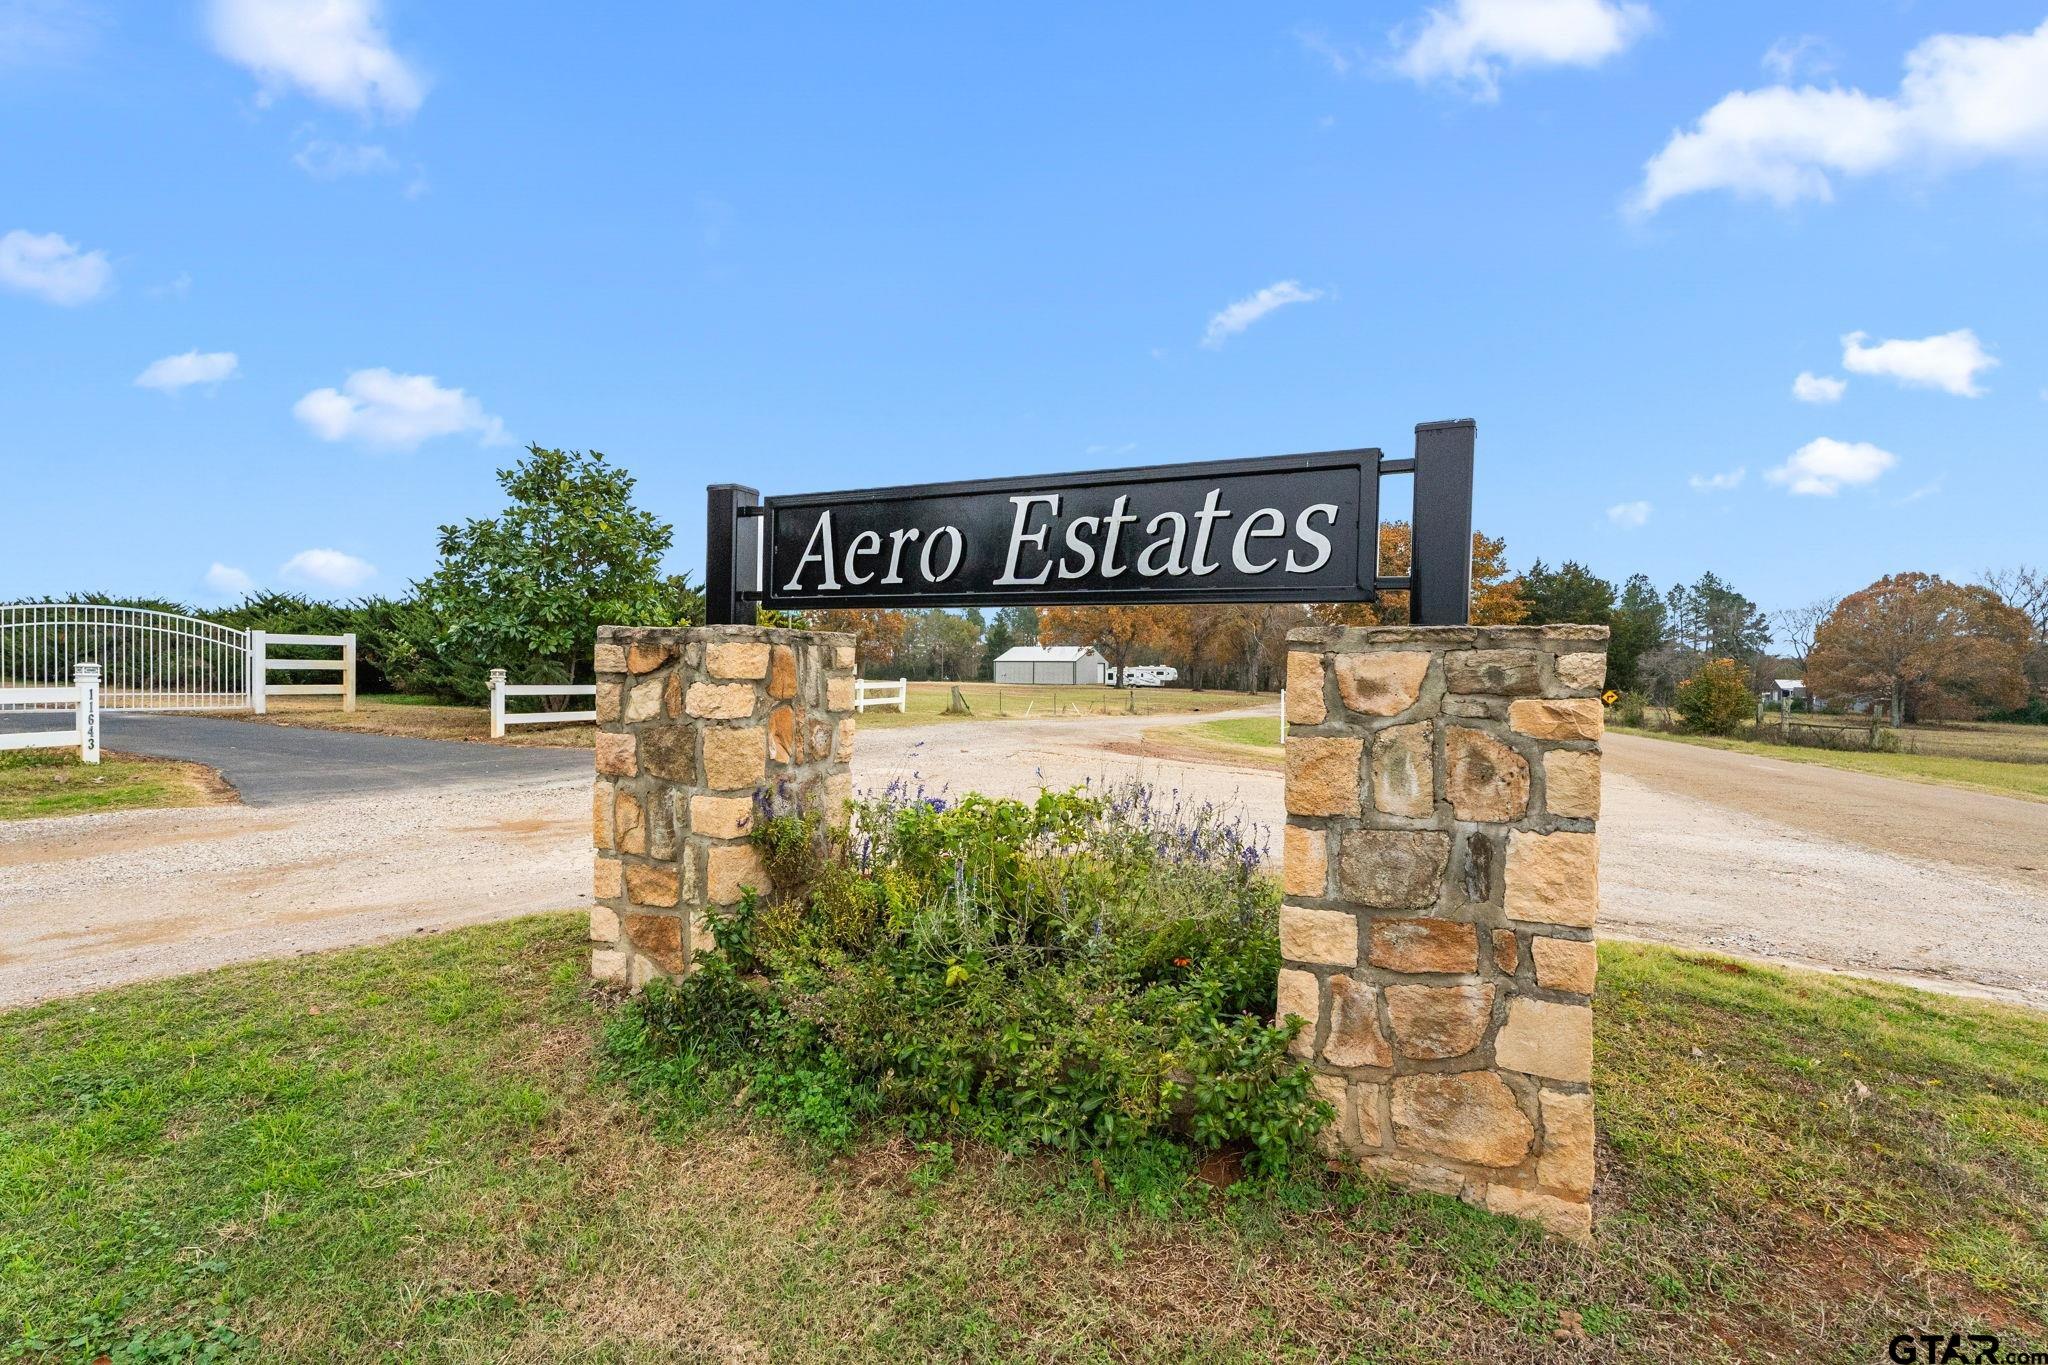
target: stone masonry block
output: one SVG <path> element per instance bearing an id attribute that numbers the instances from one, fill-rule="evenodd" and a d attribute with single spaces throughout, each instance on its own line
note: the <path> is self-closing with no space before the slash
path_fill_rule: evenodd
<path id="1" fill-rule="evenodd" d="M 684 712 L 691 717 L 707 719 L 744 719 L 752 716 L 759 690 L 749 683 L 697 683 L 689 686 L 686 694 Z"/>
<path id="2" fill-rule="evenodd" d="M 1310 725 L 1321 724 L 1327 715 L 1323 684 L 1324 670 L 1322 657 L 1309 651 L 1289 651 L 1286 668 L 1286 720 L 1291 723 Z"/>
<path id="3" fill-rule="evenodd" d="M 1604 723 L 1603 705 L 1597 697 L 1571 699 L 1520 699 L 1510 705 L 1509 718 L 1512 728 L 1533 738 L 1558 741 L 1599 741 Z"/>
<path id="4" fill-rule="evenodd" d="M 1530 790 L 1530 771 L 1528 761 L 1500 738 L 1474 727 L 1459 725 L 1445 728 L 1445 767 L 1447 796 L 1458 819 L 1476 822 L 1503 823 L 1519 820 L 1527 813 Z"/>
<path id="5" fill-rule="evenodd" d="M 593 898 L 598 900 L 623 898 L 625 892 L 621 862 L 618 858 L 598 856 L 594 861 L 593 880 Z"/>
<path id="6" fill-rule="evenodd" d="M 1543 756 L 1547 810 L 1553 815 L 1565 818 L 1592 819 L 1598 818 L 1600 802 L 1601 756 L 1595 752 L 1559 749 L 1548 752 Z"/>
<path id="7" fill-rule="evenodd" d="M 1458 974 L 1476 972 L 1478 963 L 1477 931 L 1472 924 L 1432 918 L 1376 918 L 1370 922 L 1368 957 L 1372 965 L 1400 972 Z"/>
<path id="8" fill-rule="evenodd" d="M 1585 1083 L 1591 1080 L 1592 1036 L 1592 1012 L 1590 1006 L 1557 1004 L 1524 996 L 1510 1000 L 1508 1016 L 1495 1041 L 1495 1057 L 1499 1067 L 1557 1081 Z"/>
<path id="9" fill-rule="evenodd" d="M 1340 696 L 1346 708 L 1359 714 L 1382 717 L 1395 716 L 1409 709 L 1417 700 L 1432 657 L 1427 652 L 1366 652 L 1337 655 L 1335 667 Z"/>
<path id="10" fill-rule="evenodd" d="M 1452 986 L 1390 985 L 1384 988 L 1396 1047 L 1406 1057 L 1437 1060 L 1466 1056 L 1478 1047 L 1490 1022 L 1495 988 L 1490 984 Z"/>
<path id="11" fill-rule="evenodd" d="M 1379 731 L 1372 740 L 1371 781 L 1374 807 L 1383 813 L 1413 818 L 1426 818 L 1435 810 L 1435 788 L 1432 722 L 1424 722 L 1395 726 Z"/>
<path id="12" fill-rule="evenodd" d="M 1330 980 L 1331 1020 L 1323 1054 L 1325 1063 L 1340 1068 L 1391 1066 L 1394 1058 L 1379 1020 L 1374 988 L 1347 975 L 1335 975 Z"/>
<path id="13" fill-rule="evenodd" d="M 1315 909 L 1283 904 L 1279 913 L 1279 936 L 1283 959 L 1310 964 L 1352 966 L 1358 962 L 1358 922 L 1351 913 Z"/>
<path id="14" fill-rule="evenodd" d="M 1292 814 L 1310 816 L 1356 816 L 1360 810 L 1360 771 L 1365 741 L 1354 738 L 1305 736 L 1289 739 L 1285 747 L 1286 778 L 1285 791 L 1286 808 Z"/>
<path id="15" fill-rule="evenodd" d="M 739 902 L 744 889 L 767 890 L 768 880 L 757 849 L 751 843 L 738 842 L 729 844 L 715 845 L 708 850 L 705 874 L 705 897 L 712 904 L 727 905 Z"/>
<path id="16" fill-rule="evenodd" d="M 652 672 L 672 662 L 677 656 L 676 644 L 668 641 L 635 640 L 628 645 L 626 653 L 626 668 L 631 674 L 642 674 Z"/>
<path id="17" fill-rule="evenodd" d="M 1509 837 L 1504 908 L 1511 919 L 1591 929 L 1595 921 L 1598 905 L 1598 867 L 1597 836 L 1590 833 L 1560 831 L 1548 834 L 1516 831 Z"/>
<path id="18" fill-rule="evenodd" d="M 758 680 L 768 676 L 771 654 L 770 644 L 756 640 L 707 644 L 705 651 L 705 670 L 712 678 L 741 680 Z"/>
<path id="19" fill-rule="evenodd" d="M 1283 1024 L 1291 1017 L 1298 1017 L 1304 1021 L 1304 1026 L 1288 1048 L 1291 1053 L 1305 1057 L 1311 1053 L 1320 1015 L 1320 987 L 1316 975 L 1307 971 L 1284 969 L 1279 972 L 1276 1007 L 1276 1024 Z"/>
<path id="20" fill-rule="evenodd" d="M 1324 830 L 1290 824 L 1284 827 L 1282 881 L 1284 894 L 1322 899 L 1328 892 L 1327 839 Z"/>
<path id="21" fill-rule="evenodd" d="M 650 958 L 665 972 L 680 973 L 685 965 L 682 935 L 683 921 L 675 915 L 652 915 L 635 913 L 625 916 L 625 932 L 636 951 Z"/>
<path id="22" fill-rule="evenodd" d="M 1607 658 L 1605 653 L 1582 652 L 1559 655 L 1556 660 L 1556 672 L 1559 683 L 1564 687 L 1577 690 L 1599 689 L 1605 681 Z"/>
<path id="23" fill-rule="evenodd" d="M 637 769 L 637 745 L 635 736 L 628 733 L 615 733 L 599 732 L 595 742 L 595 768 L 597 773 L 604 776 L 625 777 L 634 775 Z"/>
<path id="24" fill-rule="evenodd" d="M 1537 984 L 1543 988 L 1562 992 L 1590 995 L 1594 991 L 1598 968 L 1596 946 L 1590 942 L 1539 935 L 1532 937 L 1530 945 Z"/>
<path id="25" fill-rule="evenodd" d="M 753 803 L 750 798 L 692 794 L 688 805 L 690 830 L 694 833 L 716 839 L 733 839 L 745 837 L 752 827 Z"/>
<path id="26" fill-rule="evenodd" d="M 680 880 L 678 868 L 672 864 L 653 864 L 636 862 L 625 865 L 625 879 L 628 899 L 635 905 L 663 908 L 676 906 L 680 898 Z"/>
<path id="27" fill-rule="evenodd" d="M 1526 1158 L 1535 1139 L 1535 1129 L 1499 1076 L 1487 1071 L 1399 1075 L 1393 1080 L 1391 1109 L 1395 1141 L 1400 1146 L 1476 1165 L 1502 1168 L 1516 1166 Z"/>
<path id="28" fill-rule="evenodd" d="M 642 757 L 644 769 L 649 776 L 676 784 L 691 784 L 697 782 L 698 774 L 695 751 L 695 728 L 687 724 L 674 723 L 648 727 L 643 730 Z M 601 743 L 605 736 L 601 733 L 599 737 Z"/>
<path id="29" fill-rule="evenodd" d="M 702 785 L 710 791 L 730 791 L 758 786 L 765 777 L 766 765 L 765 728 L 760 726 L 740 727 L 706 727 L 702 733 Z"/>
<path id="30" fill-rule="evenodd" d="M 1447 690 L 1454 693 L 1506 696 L 1532 696 L 1542 693 L 1542 654 L 1535 650 L 1509 649 L 1490 649 L 1453 652 L 1445 657 L 1445 680 Z"/>
<path id="31" fill-rule="evenodd" d="M 775 699 L 787 701 L 795 697 L 797 689 L 797 671 L 796 650 L 791 646 L 778 644 L 771 649 L 769 679 L 769 695 Z"/>
<path id="32" fill-rule="evenodd" d="M 1416 909 L 1434 905 L 1440 895 L 1450 852 L 1450 834 L 1436 831 L 1357 830 L 1341 836 L 1337 881 L 1340 895 L 1361 905 L 1384 909 Z"/>
<path id="33" fill-rule="evenodd" d="M 1544 1090 L 1540 1093 L 1540 1110 L 1543 1127 L 1543 1145 L 1538 1167 L 1538 1182 L 1543 1186 L 1582 1198 L 1592 1193 L 1595 1175 L 1595 1130 L 1592 1094 Z"/>

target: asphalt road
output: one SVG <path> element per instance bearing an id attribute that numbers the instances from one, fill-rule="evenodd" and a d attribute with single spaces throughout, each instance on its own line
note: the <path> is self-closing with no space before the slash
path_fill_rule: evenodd
<path id="1" fill-rule="evenodd" d="M 515 782 L 591 774 L 592 755 L 586 749 L 525 748 L 335 731 L 182 715 L 135 713 L 103 714 L 102 746 L 108 749 L 154 757 L 200 762 L 218 769 L 249 806 L 295 805 L 322 799 L 492 781 Z M 69 713 L 9 713 L 0 717 L 0 731 L 70 727 Z"/>

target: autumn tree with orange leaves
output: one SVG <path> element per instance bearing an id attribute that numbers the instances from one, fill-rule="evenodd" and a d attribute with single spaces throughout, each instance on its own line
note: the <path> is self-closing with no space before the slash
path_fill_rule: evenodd
<path id="1" fill-rule="evenodd" d="M 2026 616 L 1983 585 L 1957 585 L 1935 574 L 1903 573 L 1885 577 L 1842 600 L 1816 634 L 1808 659 L 1806 681 L 1812 694 L 1842 701 L 1857 700 L 1888 708 L 1893 725 L 1914 721 L 1970 718 L 2020 705 L 2027 693 L 2023 667 L 2031 628 Z"/>
<path id="2" fill-rule="evenodd" d="M 1524 620 L 1528 610 L 1519 590 L 1519 578 L 1507 567 L 1505 540 L 1473 532 L 1471 623 L 1477 625 L 1510 625 Z M 1319 623 L 1330 625 L 1384 625 L 1407 624 L 1410 618 L 1407 591 L 1383 592 L 1375 602 L 1313 604 L 1310 609 Z M 1402 576 L 1409 572 L 1412 562 L 1412 529 L 1406 521 L 1383 523 L 1379 529 L 1379 569 L 1381 576 Z"/>
<path id="3" fill-rule="evenodd" d="M 1040 643 L 1093 646 L 1104 655 L 1120 678 L 1137 648 L 1156 644 L 1163 636 L 1162 608 L 1131 606 L 1063 606 L 1038 609 L 1038 638 Z"/>

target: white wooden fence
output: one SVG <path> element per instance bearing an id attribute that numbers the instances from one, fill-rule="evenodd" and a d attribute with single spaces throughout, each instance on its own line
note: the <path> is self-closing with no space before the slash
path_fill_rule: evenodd
<path id="1" fill-rule="evenodd" d="M 299 695 L 339 696 L 345 713 L 356 710 L 356 638 L 355 634 L 331 635 L 288 634 L 252 630 L 248 632 L 249 698 L 252 712 L 267 715 L 267 699 L 272 696 Z M 339 649 L 339 659 L 270 658 L 268 652 L 270 646 L 304 646 Z M 332 683 L 270 683 L 270 672 L 339 672 L 340 680 Z"/>
<path id="2" fill-rule="evenodd" d="M 526 713 L 507 713 L 506 698 L 518 696 L 547 697 L 595 697 L 595 684 L 509 684 L 505 668 L 495 668 L 490 672 L 490 733 L 492 738 L 502 738 L 508 725 L 587 723 L 596 721 L 596 710 L 572 711 L 545 711 Z"/>
<path id="3" fill-rule="evenodd" d="M 899 679 L 894 682 L 856 679 L 855 711 L 859 713 L 873 708 L 893 706 L 900 713 L 907 712 L 907 679 Z"/>
<path id="4" fill-rule="evenodd" d="M 24 707 L 70 706 L 74 709 L 76 722 L 71 731 L 58 730 L 0 733 L 0 750 L 67 747 L 77 744 L 83 762 L 94 765 L 100 762 L 100 705 L 101 667 L 95 663 L 75 664 L 73 684 L 63 687 L 0 688 L 0 704 Z"/>

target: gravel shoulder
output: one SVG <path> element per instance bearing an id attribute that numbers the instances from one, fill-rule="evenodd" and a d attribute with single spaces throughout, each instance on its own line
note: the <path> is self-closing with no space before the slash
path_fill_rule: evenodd
<path id="1" fill-rule="evenodd" d="M 319 744 L 327 766 L 300 778 L 318 794 L 252 806 L 82 816 L 0 825 L 0 1007 L 132 981 L 589 903 L 588 753 L 520 750 L 210 722 L 278 745 Z M 1609 737 L 1601 837 L 1602 933 L 1889 978 L 2048 1007 L 2048 805 L 1626 736 Z M 873 789 L 897 780 L 932 791 L 1027 796 L 1051 788 L 1140 777 L 1188 806 L 1206 802 L 1243 813 L 1274 848 L 1284 817 L 1280 772 L 1226 755 L 1183 752 L 1145 737 L 1159 719 L 1142 716 L 866 729 L 856 745 L 856 785 Z M 494 760 L 478 773 L 443 753 L 400 754 L 380 744 L 423 745 Z M 294 755 L 266 747 L 263 765 L 287 764 Z M 234 757 L 204 754 L 235 778 Z"/>
<path id="2" fill-rule="evenodd" d="M 2048 804 L 1626 736 L 1608 736 L 1601 827 L 1602 933 L 1880 977 L 2048 1008 Z M 1276 838 L 1284 819 L 1281 773 L 1273 767 L 1146 740 L 1157 720 L 1008 723 L 998 733 L 960 726 L 861 735 L 854 768 L 862 787 L 902 779 L 944 789 L 1013 795 L 1137 774 L 1188 801 L 1234 806 Z"/>
<path id="3" fill-rule="evenodd" d="M 196 972 L 227 964 L 373 942 L 527 913 L 587 905 L 590 885 L 588 757 L 577 777 L 444 786 L 329 798 L 311 804 L 134 812 L 17 822 L 0 827 L 0 1008 L 137 980 Z"/>

